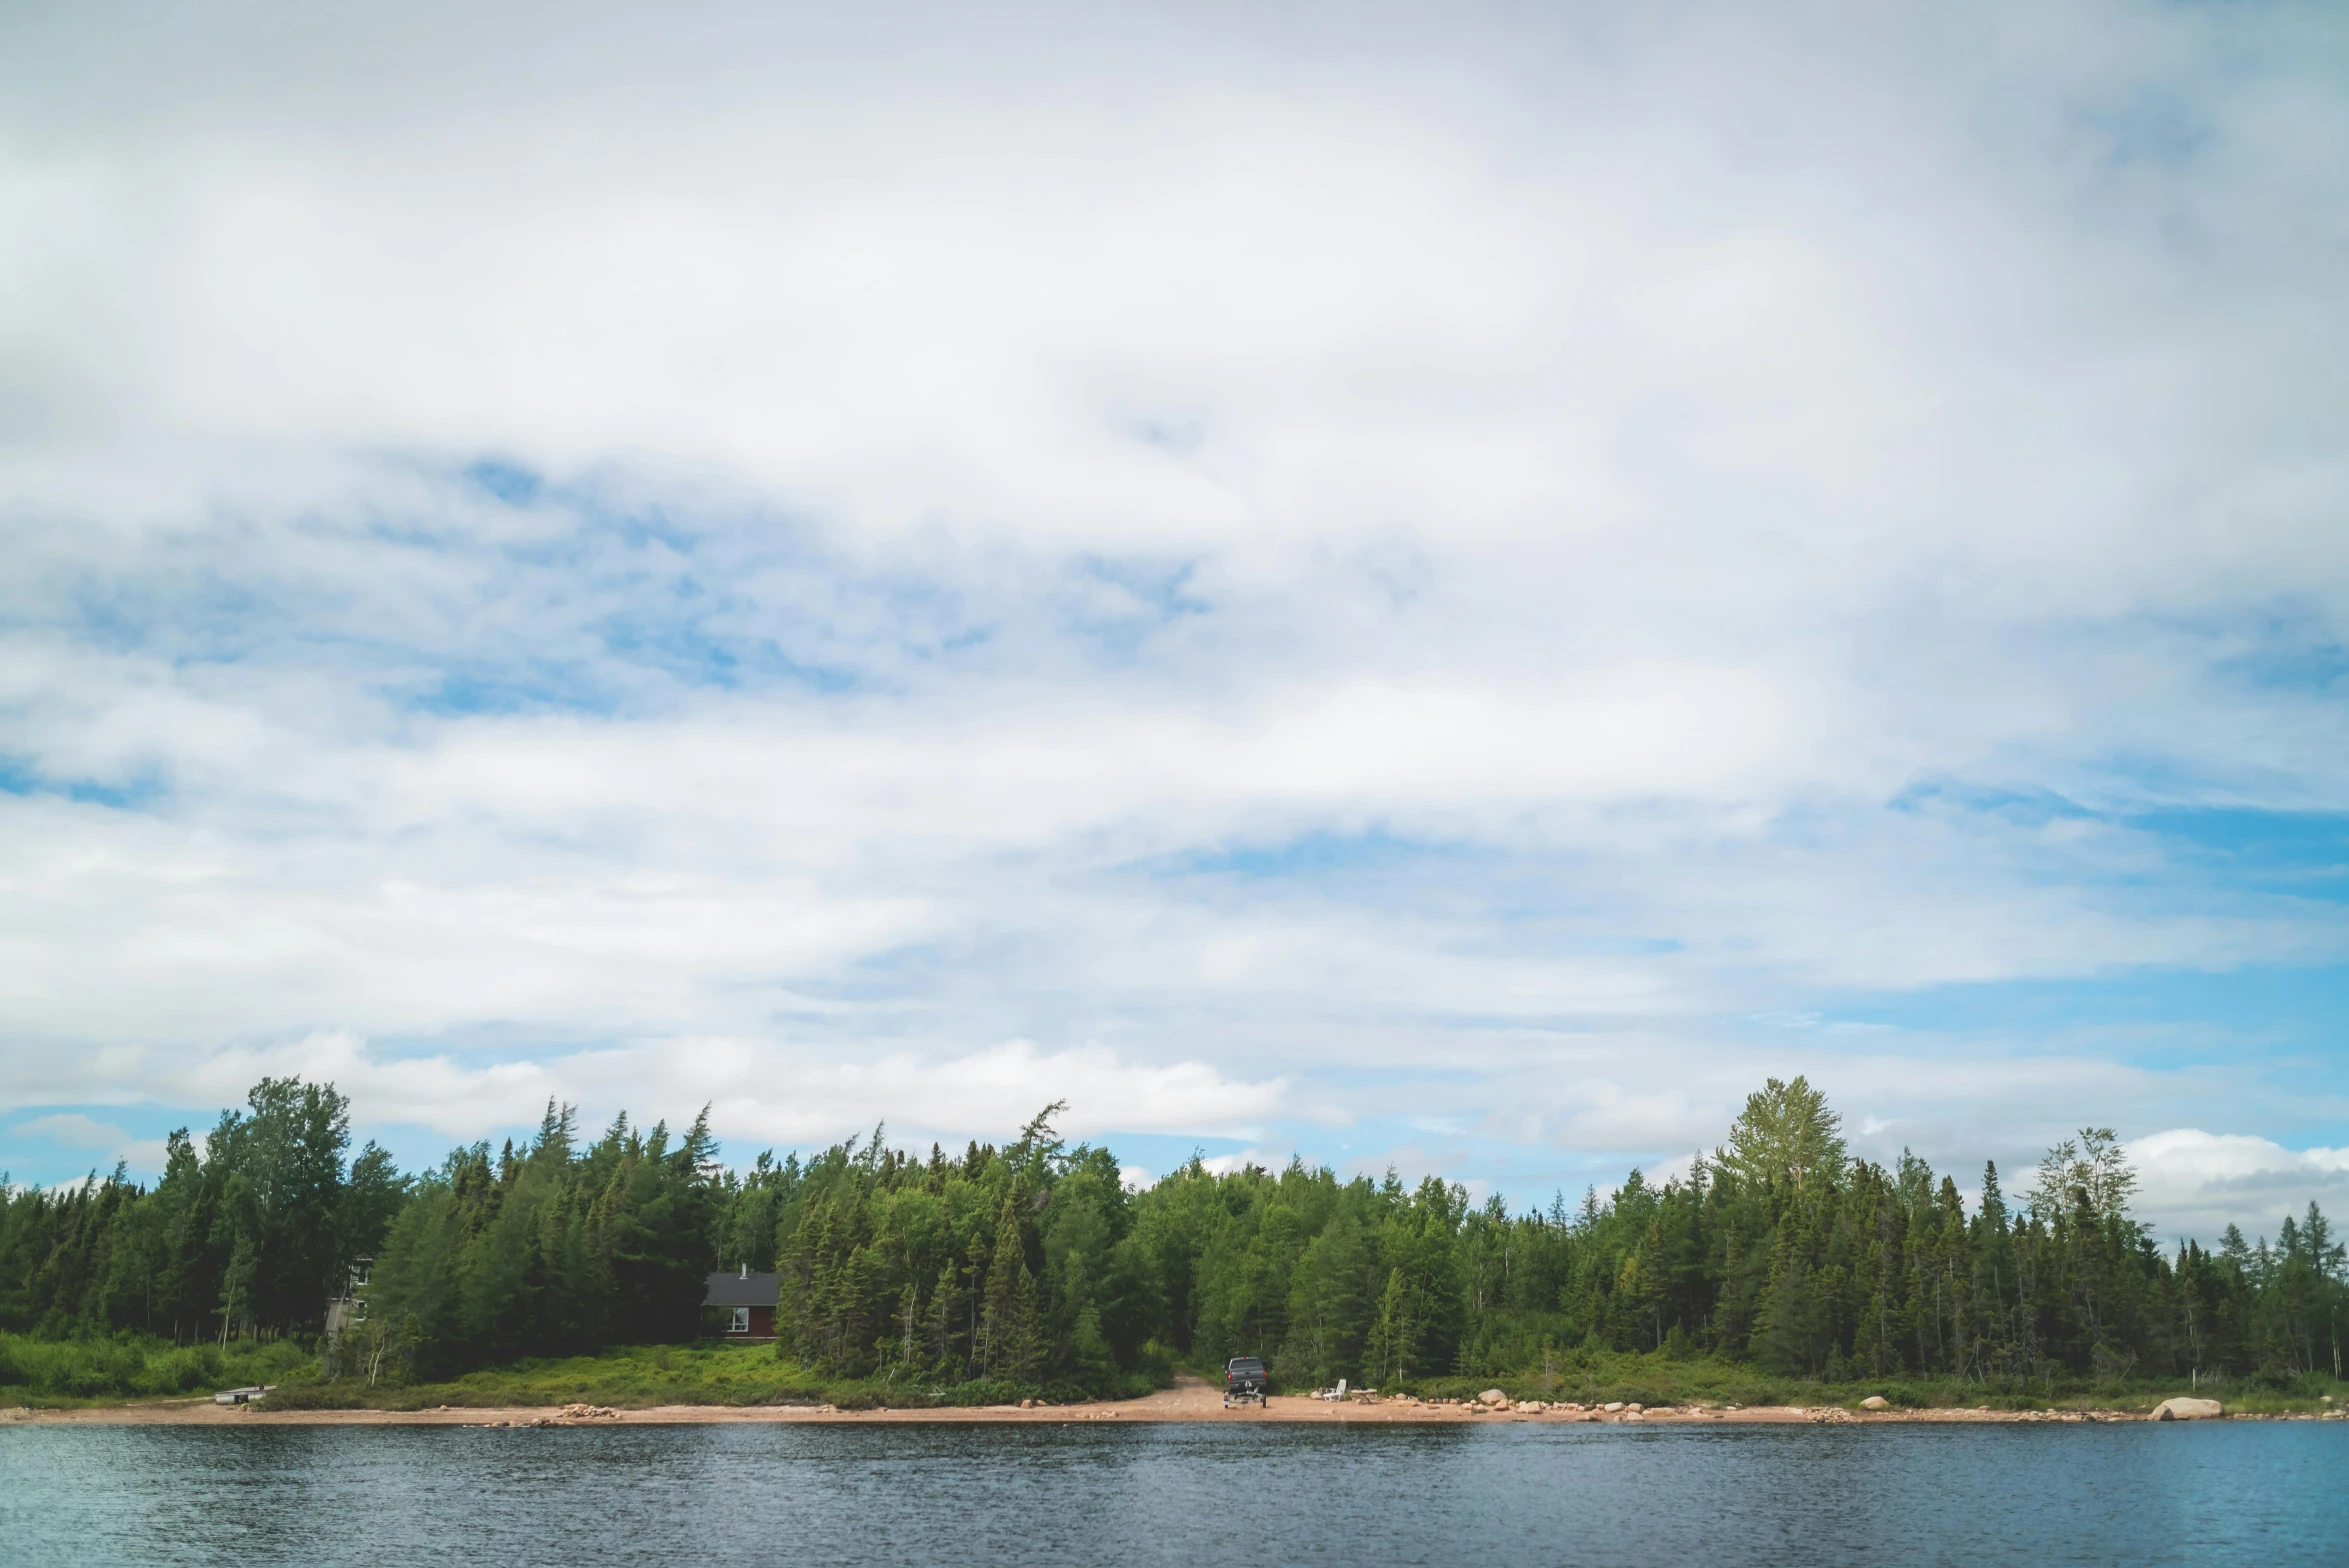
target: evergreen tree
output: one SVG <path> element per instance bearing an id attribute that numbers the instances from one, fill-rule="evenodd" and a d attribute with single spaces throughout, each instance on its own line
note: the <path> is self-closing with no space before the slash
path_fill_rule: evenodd
<path id="1" fill-rule="evenodd" d="M 1757 1189 L 1780 1186 L 1795 1192 L 1818 1182 L 1838 1179 L 1847 1156 L 1839 1117 L 1827 1107 L 1824 1094 L 1810 1087 L 1800 1075 L 1788 1084 L 1771 1077 L 1762 1090 L 1750 1095 L 1731 1132 L 1727 1145 L 1715 1153 L 1714 1164 Z"/>
<path id="2" fill-rule="evenodd" d="M 1971 1213 L 1952 1181 L 1906 1150 L 1889 1169 L 1848 1157 L 1833 1110 L 1799 1077 L 1752 1095 L 1720 1151 L 1660 1185 L 1635 1169 L 1614 1194 L 1522 1213 L 1439 1180 L 1349 1179 L 1301 1163 L 1212 1175 L 1196 1157 L 1145 1192 L 1128 1191 L 1110 1151 L 1066 1142 L 1044 1110 L 1009 1145 L 919 1156 L 872 1137 L 725 1170 L 703 1114 L 681 1136 L 620 1117 L 590 1142 L 569 1107 L 550 1103 L 533 1139 L 464 1147 L 412 1179 L 372 1145 L 349 1157 L 347 1106 L 331 1087 L 267 1079 L 201 1141 L 174 1132 L 151 1191 L 118 1171 L 56 1190 L 0 1190 L 0 1328 L 57 1336 L 139 1331 L 191 1342 L 249 1335 L 314 1336 L 353 1259 L 375 1258 L 366 1344 L 351 1361 L 372 1375 L 444 1377 L 502 1358 L 693 1338 L 709 1270 L 772 1263 L 779 1285 L 776 1354 L 827 1375 L 1105 1393 L 1180 1355 L 1211 1365 L 1235 1354 L 1266 1355 L 1283 1387 L 1555 1372 L 1576 1347 L 1755 1360 L 1793 1377 L 1923 1375 L 2044 1393 L 2060 1378 L 2104 1381 L 2143 1374 L 2292 1382 L 2339 1368 L 2349 1303 L 2343 1243 L 2315 1204 L 2255 1244 L 2230 1224 L 2215 1248 L 2155 1249 L 2130 1211 L 2136 1179 L 2112 1130 L 2092 1127 L 2050 1149 L 2019 1212 L 1989 1164 Z"/>

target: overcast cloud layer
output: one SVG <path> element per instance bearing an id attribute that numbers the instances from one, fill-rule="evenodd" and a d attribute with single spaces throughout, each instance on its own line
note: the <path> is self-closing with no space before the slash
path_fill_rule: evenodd
<path id="1" fill-rule="evenodd" d="M 333 1077 L 408 1158 L 533 1122 L 547 1096 L 677 1118 L 707 1101 L 732 1157 L 888 1125 L 901 1138 L 999 1136 L 1051 1098 L 1146 1169 L 1209 1153 L 1453 1173 L 1526 1202 L 1710 1145 L 1763 1074 L 1809 1073 L 1874 1157 L 1911 1146 L 1971 1181 L 2089 1123 L 2131 1139 L 2166 1234 L 2349 1200 L 2349 429 L 2349 18 L 2332 5 L 1982 7 L 1069 9 L 447 7 L 11 12 L 0 55 L 0 1162 L 37 1181 L 129 1157 L 275 1070 Z"/>

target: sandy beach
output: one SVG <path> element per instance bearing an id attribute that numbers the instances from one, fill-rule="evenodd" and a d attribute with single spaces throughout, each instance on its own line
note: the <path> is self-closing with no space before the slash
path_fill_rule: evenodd
<path id="1" fill-rule="evenodd" d="M 1744 1424 L 2090 1423 L 2144 1421 L 2147 1415 L 2114 1410 L 2007 1411 L 1967 1408 L 1874 1411 L 1790 1406 L 1727 1408 L 1673 1407 L 1608 1409 L 1570 1403 L 1499 1408 L 1398 1398 L 1333 1401 L 1306 1396 L 1274 1396 L 1262 1407 L 1225 1408 L 1216 1386 L 1185 1376 L 1174 1387 L 1139 1399 L 1089 1404 L 850 1410 L 820 1405 L 670 1405 L 621 1409 L 576 1405 L 544 1407 L 447 1407 L 414 1411 L 358 1410 L 270 1410 L 265 1403 L 226 1407 L 205 1399 L 53 1411 L 8 1411 L 5 1418 L 38 1424 L 503 1426 L 508 1427 L 805 1423 L 860 1424 L 911 1423 L 1257 1422 L 1324 1424 L 1505 1424 L 1509 1423 L 1651 1425 Z"/>

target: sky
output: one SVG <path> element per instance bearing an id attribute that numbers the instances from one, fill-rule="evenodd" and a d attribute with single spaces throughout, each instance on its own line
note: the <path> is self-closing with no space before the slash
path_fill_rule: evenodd
<path id="1" fill-rule="evenodd" d="M 917 1145 L 1009 1136 L 1045 1102 L 1148 1179 L 1190 1157 L 1449 1176 L 1519 1207 L 1689 1165 L 1767 1076 L 1808 1075 L 1870 1159 L 1914 1149 L 1969 1189 L 2085 1125 L 2116 1128 L 2143 1174 L 2140 1213 L 2167 1239 L 2349 1202 L 2349 16 L 2328 4 L 815 6 L 12 6 L 0 18 L 0 1164 L 20 1183 L 157 1167 L 170 1128 L 207 1126 L 264 1073 L 333 1080 L 356 1126 L 414 1165 L 534 1127 L 548 1099 L 678 1124 L 706 1104 L 728 1160 L 871 1134 Z"/>

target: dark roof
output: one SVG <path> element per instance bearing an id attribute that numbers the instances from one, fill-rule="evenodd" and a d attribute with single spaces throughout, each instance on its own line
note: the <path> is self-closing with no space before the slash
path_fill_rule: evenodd
<path id="1" fill-rule="evenodd" d="M 773 1273 L 750 1273 L 746 1275 L 738 1271 L 723 1271 L 708 1275 L 704 1306 L 723 1307 L 775 1307 L 778 1298 L 777 1275 Z"/>

